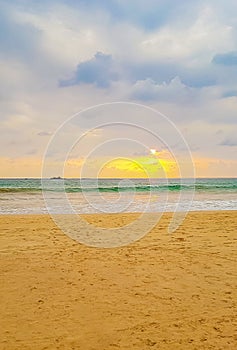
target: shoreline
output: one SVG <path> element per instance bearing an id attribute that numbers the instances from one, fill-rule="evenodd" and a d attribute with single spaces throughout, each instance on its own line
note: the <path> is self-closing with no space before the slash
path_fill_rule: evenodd
<path id="1" fill-rule="evenodd" d="M 182 211 L 176 211 L 178 212 L 171 211 L 141 212 L 136 211 L 132 212 L 107 213 L 79 213 L 73 214 L 67 213 L 57 214 L 59 213 L 54 214 L 46 213 L 27 213 L 23 214 L 19 213 L 20 214 L 12 213 L 14 214 L 4 213 L 0 213 L 0 218 L 9 216 L 10 218 L 13 217 L 27 217 L 32 216 L 32 217 L 36 216 L 40 217 L 40 216 L 44 217 L 50 216 L 48 217 L 57 216 L 65 216 L 69 215 L 71 216 L 75 215 L 88 217 L 99 216 L 123 216 L 146 215 L 150 215 L 163 214 L 160 216 L 166 215 L 171 216 L 175 213 L 179 214 L 186 213 L 185 217 L 189 215 L 196 214 L 201 214 L 205 213 L 209 214 L 222 213 L 233 213 L 237 212 L 237 209 L 223 209 L 215 210 L 209 209 L 211 210 L 189 210 L 188 212 Z"/>

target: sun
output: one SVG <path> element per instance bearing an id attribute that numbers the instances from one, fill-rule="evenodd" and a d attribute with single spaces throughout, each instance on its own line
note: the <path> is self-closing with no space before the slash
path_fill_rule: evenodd
<path id="1" fill-rule="evenodd" d="M 153 155 L 155 155 L 157 151 L 155 150 L 157 149 L 150 149 L 150 153 Z"/>

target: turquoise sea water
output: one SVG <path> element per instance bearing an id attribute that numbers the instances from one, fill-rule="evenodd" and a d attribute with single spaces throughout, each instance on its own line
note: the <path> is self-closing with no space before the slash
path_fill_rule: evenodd
<path id="1" fill-rule="evenodd" d="M 190 203 L 194 190 L 195 193 L 190 210 L 237 210 L 237 178 L 197 179 L 194 184 L 193 180 L 165 179 L 53 179 L 44 179 L 42 183 L 40 179 L 0 179 L 0 214 L 46 213 L 48 210 L 47 206 L 42 195 L 42 188 L 44 189 L 45 195 L 50 201 L 51 209 L 58 213 L 63 213 L 67 212 L 64 204 L 62 200 L 62 193 L 66 193 L 68 199 L 75 210 L 79 213 L 108 212 L 132 212 L 143 211 L 145 205 L 148 211 L 173 211 L 178 201 L 180 210 L 186 210 Z M 149 206 L 146 205 L 149 199 Z"/>
<path id="2" fill-rule="evenodd" d="M 195 187 L 195 191 L 220 192 L 229 192 L 237 193 L 237 178 L 227 178 L 205 179 L 197 179 L 193 185 L 193 181 L 186 179 L 182 180 L 176 179 L 132 179 L 128 180 L 116 179 L 49 179 L 42 180 L 47 184 L 47 191 L 61 191 L 61 186 L 65 187 L 65 192 L 69 193 L 86 191 L 91 192 L 96 191 L 105 192 L 134 191 L 134 189 L 138 192 L 146 192 L 151 190 L 160 192 L 163 191 L 180 191 L 181 189 L 187 191 L 191 190 Z M 0 193 L 13 192 L 38 192 L 42 190 L 42 186 L 41 179 L 0 179 Z"/>

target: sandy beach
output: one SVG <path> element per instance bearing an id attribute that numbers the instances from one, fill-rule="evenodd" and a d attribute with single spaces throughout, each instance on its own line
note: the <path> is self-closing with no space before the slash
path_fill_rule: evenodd
<path id="1" fill-rule="evenodd" d="M 219 212 L 191 212 L 177 231 L 173 235 L 166 233 L 170 214 L 165 214 L 158 225 L 141 240 L 125 247 L 109 249 L 91 248 L 74 241 L 60 231 L 48 215 L 0 215 L 0 269 L 1 273 L 0 294 L 1 333 L 0 342 L 0 349 L 12 350 L 23 349 L 66 349 L 101 350 L 116 349 L 181 349 L 233 349 L 237 349 L 237 211 L 223 211 Z M 114 226 L 134 220 L 135 214 L 88 215 L 89 221 L 103 227 L 108 227 L 112 221 Z M 143 220 L 149 220 L 151 213 Z"/>

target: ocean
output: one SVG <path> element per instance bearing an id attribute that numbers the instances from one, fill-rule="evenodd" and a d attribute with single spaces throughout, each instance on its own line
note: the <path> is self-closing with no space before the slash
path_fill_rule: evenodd
<path id="1" fill-rule="evenodd" d="M 164 211 L 171 212 L 175 210 L 183 211 L 218 210 L 237 210 L 237 178 L 227 178 L 205 179 L 195 179 L 195 181 L 187 179 L 182 180 L 178 179 L 61 179 L 44 179 L 42 183 L 40 179 L 0 179 L 0 214 L 41 214 L 49 212 L 57 214 L 76 213 L 93 213 L 140 212 L 159 212 Z"/>

